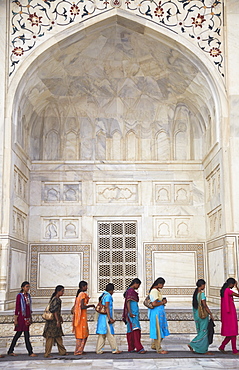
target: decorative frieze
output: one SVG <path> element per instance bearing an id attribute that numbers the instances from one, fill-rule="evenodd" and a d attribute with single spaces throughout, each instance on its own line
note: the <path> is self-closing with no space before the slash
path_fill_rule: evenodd
<path id="1" fill-rule="evenodd" d="M 129 13 L 153 23 L 154 25 L 168 30 L 174 34 L 180 35 L 193 44 L 208 57 L 212 61 L 219 72 L 223 75 L 223 50 L 222 46 L 223 36 L 222 28 L 223 24 L 223 9 L 221 1 L 206 1 L 202 0 L 194 1 L 170 0 L 162 2 L 158 2 L 147 0 L 141 0 L 137 3 L 128 1 L 114 0 L 102 4 L 102 0 L 97 0 L 91 1 L 83 0 L 76 2 L 68 0 L 40 1 L 36 2 L 33 0 L 12 0 L 9 13 L 11 16 L 11 29 L 12 29 L 10 41 L 11 46 L 10 61 L 10 76 L 15 71 L 20 61 L 24 59 L 26 55 L 49 35 L 64 27 L 68 27 L 75 22 L 81 22 L 115 8 L 119 8 Z"/>
<path id="2" fill-rule="evenodd" d="M 82 186 L 81 182 L 71 183 L 63 183 L 45 182 L 44 184 L 43 182 L 42 197 L 42 201 L 45 203 L 65 203 L 74 202 L 79 203 L 81 200 L 81 194 Z"/>

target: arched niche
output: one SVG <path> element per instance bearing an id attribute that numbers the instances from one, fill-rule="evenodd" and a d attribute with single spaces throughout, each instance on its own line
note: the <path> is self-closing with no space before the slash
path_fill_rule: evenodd
<path id="1" fill-rule="evenodd" d="M 59 144 L 53 160 L 99 160 L 175 160 L 187 160 L 202 159 L 217 140 L 216 129 L 219 103 L 214 97 L 218 94 L 212 87 L 212 80 L 204 73 L 201 61 L 184 47 L 167 37 L 140 25 L 135 28 L 135 21 L 113 16 L 107 23 L 103 21 L 91 26 L 89 32 L 81 31 L 75 32 L 73 39 L 68 37 L 48 49 L 35 60 L 22 78 L 15 96 L 16 106 L 20 106 L 20 111 L 13 112 L 14 127 L 20 126 L 21 116 L 25 116 L 25 153 L 32 160 L 51 160 L 45 151 L 48 132 L 54 130 L 51 135 Z M 129 143 L 129 133 L 133 135 L 130 127 L 137 127 L 137 136 L 133 147 Z M 72 154 L 68 156 L 65 149 L 66 144 L 73 141 L 75 149 Z M 120 136 L 117 140 L 118 150 L 112 149 L 117 131 Z M 187 145 L 187 152 L 182 154 L 181 146 Z M 100 135 L 98 125 L 99 121 L 104 127 Z M 134 155 L 127 154 L 134 146 L 136 150 Z M 122 149 L 126 150 L 123 156 Z M 15 141 L 17 140 L 17 127 Z M 147 146 L 145 150 L 144 139 Z"/>

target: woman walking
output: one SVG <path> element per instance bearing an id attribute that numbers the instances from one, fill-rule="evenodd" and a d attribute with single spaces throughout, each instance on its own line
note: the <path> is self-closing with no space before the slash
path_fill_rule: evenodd
<path id="1" fill-rule="evenodd" d="M 141 337 L 141 329 L 139 319 L 139 308 L 138 304 L 139 300 L 138 293 L 135 291 L 141 286 L 141 281 L 136 277 L 131 283 L 129 287 L 124 294 L 125 301 L 124 306 L 123 315 L 122 319 L 127 325 L 127 333 L 128 351 L 133 352 L 135 351 L 141 354 L 147 353 L 146 352 L 140 341 Z"/>
<path id="2" fill-rule="evenodd" d="M 114 290 L 114 284 L 110 283 L 106 285 L 106 289 L 100 297 L 101 303 L 106 309 L 107 314 L 99 314 L 98 317 L 96 333 L 98 336 L 96 351 L 97 354 L 102 354 L 106 339 L 107 338 L 111 348 L 113 354 L 119 354 L 123 351 L 119 351 L 114 335 L 114 329 L 113 325 L 115 321 L 113 318 L 113 297 L 112 297 Z"/>
<path id="3" fill-rule="evenodd" d="M 156 350 L 159 354 L 166 354 L 169 352 L 162 349 L 161 343 L 164 338 L 170 334 L 168 330 L 168 325 L 166 317 L 165 309 L 165 305 L 167 302 L 166 298 L 163 298 L 160 289 L 162 289 L 166 281 L 160 276 L 153 284 L 149 291 L 150 299 L 154 308 L 152 309 L 149 308 L 148 311 L 150 323 L 150 338 L 154 340 L 151 348 Z"/>
<path id="4" fill-rule="evenodd" d="M 94 305 L 88 305 L 89 299 L 90 299 L 87 293 L 88 285 L 84 280 L 79 283 L 79 288 L 77 292 L 75 301 L 73 317 L 73 333 L 75 334 L 76 342 L 76 346 L 75 350 L 74 355 L 82 355 L 84 352 L 84 348 L 88 338 L 89 334 L 87 319 L 87 309 L 96 306 Z"/>
<path id="5" fill-rule="evenodd" d="M 15 314 L 14 321 L 16 334 L 15 335 L 8 351 L 8 355 L 12 356 L 16 356 L 14 349 L 17 342 L 23 331 L 24 335 L 25 343 L 29 356 L 33 357 L 37 356 L 33 351 L 30 341 L 29 328 L 32 322 L 31 313 L 32 315 L 32 303 L 30 293 L 29 295 L 30 286 L 29 282 L 25 281 L 21 285 L 21 291 L 17 294 L 16 301 Z"/>
<path id="6" fill-rule="evenodd" d="M 228 278 L 222 287 L 220 291 L 221 299 L 221 320 L 222 324 L 221 329 L 221 335 L 225 337 L 219 348 L 220 352 L 226 353 L 225 346 L 231 341 L 232 350 L 234 355 L 239 355 L 239 351 L 237 350 L 236 343 L 236 338 L 238 334 L 238 325 L 236 308 L 234 303 L 233 296 L 239 297 L 239 291 L 236 280 L 233 278 Z M 236 293 L 231 289 L 236 286 L 238 293 Z"/>
<path id="7" fill-rule="evenodd" d="M 45 352 L 44 357 L 49 357 L 52 349 L 53 344 L 57 343 L 59 354 L 63 356 L 67 354 L 62 340 L 62 336 L 64 336 L 62 329 L 62 325 L 63 321 L 61 314 L 61 301 L 60 297 L 64 294 L 64 287 L 61 285 L 57 285 L 55 290 L 51 297 L 49 310 L 54 316 L 53 320 L 47 320 L 44 328 L 43 337 L 46 338 L 45 348 Z"/>
<path id="8" fill-rule="evenodd" d="M 191 351 L 198 353 L 211 355 L 212 353 L 208 352 L 209 343 L 208 338 L 208 327 L 209 317 L 207 316 L 204 318 L 200 318 L 199 313 L 199 309 L 201 304 L 203 308 L 211 318 L 214 322 L 213 316 L 209 308 L 206 303 L 206 297 L 204 291 L 206 282 L 202 279 L 199 279 L 196 284 L 197 287 L 194 292 L 193 297 L 192 306 L 193 304 L 193 313 L 197 332 L 197 336 L 190 342 L 188 346 Z"/>

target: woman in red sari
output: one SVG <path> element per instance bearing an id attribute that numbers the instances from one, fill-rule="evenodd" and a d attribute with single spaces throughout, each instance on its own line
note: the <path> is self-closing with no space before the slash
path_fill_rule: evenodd
<path id="1" fill-rule="evenodd" d="M 218 349 L 223 353 L 226 353 L 225 346 L 231 341 L 232 350 L 234 355 L 239 355 L 239 351 L 237 350 L 236 343 L 236 338 L 238 334 L 238 325 L 236 308 L 234 303 L 233 296 L 239 297 L 239 291 L 236 280 L 233 278 L 228 278 L 221 289 L 220 293 L 221 295 L 221 320 L 222 324 L 221 331 L 221 335 L 226 337 L 225 338 Z M 238 293 L 236 293 L 231 289 L 236 286 Z"/>
<path id="2" fill-rule="evenodd" d="M 26 281 L 21 284 L 21 292 L 17 295 L 16 300 L 15 316 L 14 321 L 16 334 L 15 335 L 8 351 L 8 355 L 12 356 L 16 356 L 14 349 L 17 342 L 23 331 L 24 333 L 25 343 L 29 356 L 33 357 L 37 356 L 33 351 L 30 341 L 29 328 L 32 322 L 31 313 L 32 313 L 31 302 L 31 297 L 29 293 L 30 286 L 29 282 Z"/>
<path id="3" fill-rule="evenodd" d="M 142 344 L 141 343 L 141 329 L 139 319 L 139 310 L 138 303 L 139 299 L 138 294 L 136 291 L 140 286 L 141 282 L 137 277 L 131 283 L 129 287 L 124 294 L 125 300 L 122 320 L 127 324 L 127 333 L 128 351 L 131 352 L 137 351 L 140 355 L 146 353 Z"/>

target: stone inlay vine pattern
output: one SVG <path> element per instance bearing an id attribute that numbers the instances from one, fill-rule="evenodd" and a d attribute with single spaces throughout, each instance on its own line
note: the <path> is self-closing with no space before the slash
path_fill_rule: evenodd
<path id="1" fill-rule="evenodd" d="M 143 0 L 82 0 L 78 1 L 60 0 L 12 0 L 11 5 L 11 30 L 10 77 L 13 73 L 20 62 L 32 49 L 42 41 L 45 40 L 48 33 L 56 33 L 58 27 L 65 27 L 77 22 L 80 23 L 90 18 L 115 8 L 123 9 L 129 12 L 153 22 L 159 26 L 166 28 L 176 34 L 180 34 L 194 43 L 213 61 L 219 73 L 223 76 L 222 25 L 223 16 L 222 11 L 222 2 L 219 0 L 171 0 L 165 1 Z"/>

